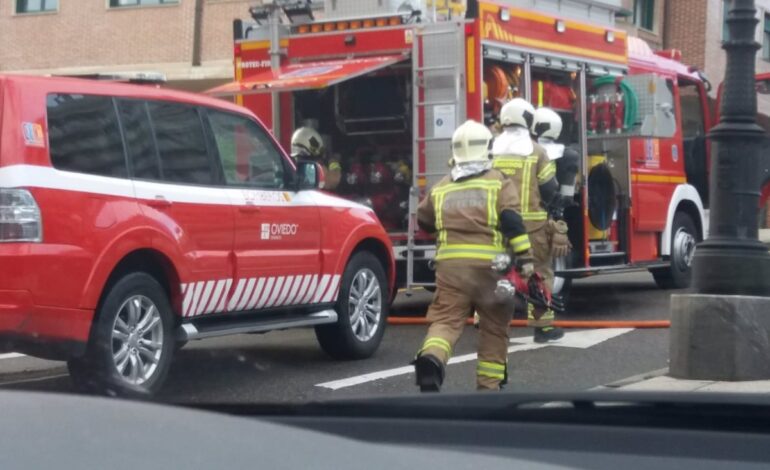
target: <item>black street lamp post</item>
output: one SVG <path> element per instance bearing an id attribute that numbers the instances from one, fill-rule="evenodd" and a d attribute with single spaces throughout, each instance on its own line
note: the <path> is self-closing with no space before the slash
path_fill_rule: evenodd
<path id="1" fill-rule="evenodd" d="M 694 285 L 696 292 L 706 294 L 745 295 L 768 295 L 768 282 L 760 274 L 765 273 L 770 263 L 767 247 L 758 240 L 758 213 L 760 190 L 759 155 L 765 131 L 756 123 L 757 103 L 755 87 L 755 67 L 756 53 L 760 46 L 755 40 L 756 12 L 753 0 L 733 0 L 728 16 L 729 38 L 723 45 L 727 56 L 726 74 L 723 86 L 719 124 L 711 130 L 712 154 L 710 193 L 710 233 L 708 239 L 699 245 L 693 258 Z"/>
<path id="2" fill-rule="evenodd" d="M 720 123 L 711 131 L 712 153 L 710 188 L 710 218 L 708 239 L 697 246 L 693 259 L 694 294 L 672 295 L 672 321 L 670 351 L 670 375 L 678 378 L 716 380 L 747 380 L 770 379 L 770 297 L 770 255 L 766 246 L 758 240 L 758 211 L 760 192 L 759 160 L 764 131 L 756 122 L 757 106 L 755 79 L 756 52 L 760 47 L 754 38 L 757 21 L 754 0 L 731 0 L 728 16 L 729 38 L 722 44 L 728 58 L 720 108 Z"/>

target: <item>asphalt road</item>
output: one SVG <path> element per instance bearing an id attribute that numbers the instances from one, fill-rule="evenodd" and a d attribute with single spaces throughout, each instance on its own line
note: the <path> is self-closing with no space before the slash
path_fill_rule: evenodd
<path id="1" fill-rule="evenodd" d="M 318 346 L 312 330 L 298 330 L 220 338 L 191 343 L 177 354 L 166 385 L 158 400 L 185 403 L 262 402 L 303 401 L 333 398 L 413 394 L 416 390 L 408 366 L 425 333 L 425 326 L 389 326 L 379 352 L 372 359 L 350 362 L 336 362 L 325 355 Z M 558 345 L 540 346 L 531 343 L 531 329 L 512 329 L 509 391 L 576 391 L 588 389 L 668 366 L 668 330 L 569 330 L 568 336 Z M 574 285 L 569 314 L 561 318 L 572 320 L 664 320 L 669 318 L 669 292 L 658 289 L 647 272 L 601 277 L 580 281 Z M 0 388 L 71 392 L 72 388 L 62 364 L 23 357 L 0 355 Z M 449 366 L 445 390 L 455 392 L 475 390 L 475 360 L 476 331 L 469 326 L 455 350 L 455 356 L 460 362 Z M 430 300 L 430 293 L 421 292 L 408 299 L 399 298 L 393 315 L 423 315 Z"/>

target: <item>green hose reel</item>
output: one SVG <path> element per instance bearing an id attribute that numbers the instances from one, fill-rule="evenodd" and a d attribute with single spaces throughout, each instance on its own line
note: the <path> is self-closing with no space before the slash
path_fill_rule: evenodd
<path id="1" fill-rule="evenodd" d="M 628 131 L 635 127 L 638 117 L 639 101 L 636 92 L 626 82 L 624 78 L 619 84 L 621 90 L 625 98 L 624 123 L 624 130 Z M 604 86 L 615 85 L 617 81 L 617 77 L 608 75 L 595 79 L 593 83 L 594 88 L 598 88 Z"/>

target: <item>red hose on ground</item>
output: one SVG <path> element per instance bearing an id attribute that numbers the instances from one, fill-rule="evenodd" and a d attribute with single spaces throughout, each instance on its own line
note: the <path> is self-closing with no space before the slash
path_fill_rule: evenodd
<path id="1" fill-rule="evenodd" d="M 611 321 L 613 320 L 602 321 L 556 320 L 553 325 L 563 328 L 588 328 L 592 329 L 607 328 L 626 328 L 647 329 L 670 328 L 670 320 Z M 393 325 L 427 325 L 427 319 L 424 317 L 388 317 L 388 324 Z M 512 320 L 509 326 L 516 327 L 527 327 L 527 320 Z M 472 318 L 468 318 L 467 323 L 472 324 Z"/>

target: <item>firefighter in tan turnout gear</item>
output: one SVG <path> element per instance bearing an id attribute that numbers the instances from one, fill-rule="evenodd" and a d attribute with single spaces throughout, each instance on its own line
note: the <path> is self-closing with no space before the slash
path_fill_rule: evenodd
<path id="1" fill-rule="evenodd" d="M 520 98 L 516 98 L 503 105 L 500 114 L 500 120 L 504 130 L 495 140 L 492 148 L 493 168 L 498 169 L 514 182 L 514 186 L 519 190 L 520 205 L 516 207 L 523 219 L 532 244 L 532 249 L 535 260 L 535 271 L 542 276 L 549 290 L 553 289 L 552 247 L 551 246 L 553 225 L 549 222 L 547 208 L 559 195 L 559 185 L 556 179 L 556 165 L 549 158 L 545 149 L 533 141 L 530 132 L 533 127 L 536 111 L 530 103 Z M 559 340 L 564 334 L 563 330 L 553 326 L 555 315 L 552 309 L 547 309 L 529 304 L 527 308 L 529 325 L 534 327 L 534 341 L 540 343 Z M 482 328 L 484 321 L 482 317 L 481 322 Z"/>
<path id="2" fill-rule="evenodd" d="M 473 308 L 482 316 L 477 368 L 477 388 L 481 390 L 498 390 L 506 375 L 508 328 L 512 313 L 507 303 L 496 298 L 494 292 L 499 276 L 490 267 L 496 255 L 510 251 L 517 255 L 517 265 L 524 276 L 528 277 L 533 271 L 530 242 L 522 218 L 515 210 L 520 204 L 514 183 L 492 167 L 489 155 L 490 131 L 480 123 L 468 121 L 456 130 L 452 139 L 453 157 L 450 161 L 451 173 L 434 186 L 418 208 L 418 222 L 421 228 L 437 235 L 436 275 L 437 289 L 427 315 L 430 328 L 414 363 L 418 384 L 422 391 L 438 391 L 443 383 L 445 366 Z"/>

